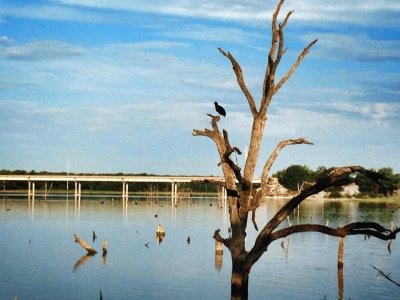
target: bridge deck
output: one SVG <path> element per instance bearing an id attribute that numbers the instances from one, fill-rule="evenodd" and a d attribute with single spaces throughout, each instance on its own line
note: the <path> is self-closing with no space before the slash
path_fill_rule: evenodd
<path id="1" fill-rule="evenodd" d="M 219 176 L 135 176 L 113 175 L 0 175 L 0 181 L 29 181 L 33 182 L 38 181 L 53 182 L 57 181 L 86 182 L 155 182 L 178 183 L 198 181 L 208 180 L 213 181 L 224 181 L 224 178 Z M 252 183 L 259 183 L 261 182 L 260 178 L 255 178 Z"/>

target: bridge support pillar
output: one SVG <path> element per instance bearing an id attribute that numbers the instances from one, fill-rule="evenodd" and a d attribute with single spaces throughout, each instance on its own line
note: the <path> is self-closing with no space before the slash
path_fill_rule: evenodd
<path id="1" fill-rule="evenodd" d="M 81 183 L 76 181 L 75 182 L 74 198 L 75 204 L 75 209 L 77 205 L 79 207 L 80 207 L 81 201 Z"/>
<path id="2" fill-rule="evenodd" d="M 172 206 L 176 206 L 177 205 L 178 191 L 178 186 L 176 182 L 172 182 L 171 185 L 171 204 Z"/>
<path id="3" fill-rule="evenodd" d="M 123 182 L 122 185 L 122 200 L 123 204 L 128 203 L 129 193 L 129 187 L 127 182 Z"/>
<path id="4" fill-rule="evenodd" d="M 35 199 L 35 182 L 28 181 L 28 202 L 32 201 L 32 203 Z"/>

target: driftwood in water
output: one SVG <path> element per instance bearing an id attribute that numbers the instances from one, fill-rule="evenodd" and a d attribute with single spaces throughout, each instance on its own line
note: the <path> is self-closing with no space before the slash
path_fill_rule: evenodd
<path id="1" fill-rule="evenodd" d="M 94 249 L 78 236 L 79 235 L 74 234 L 75 242 L 77 243 L 85 249 L 88 253 L 88 254 L 93 255 L 97 253 L 98 252 Z"/>

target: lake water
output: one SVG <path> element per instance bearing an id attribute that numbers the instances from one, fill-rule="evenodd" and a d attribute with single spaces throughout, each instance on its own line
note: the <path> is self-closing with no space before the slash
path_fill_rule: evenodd
<path id="1" fill-rule="evenodd" d="M 169 200 L 150 203 L 145 201 L 130 201 L 127 209 L 120 202 L 83 200 L 80 208 L 75 208 L 73 201 L 59 200 L 35 201 L 34 208 L 25 201 L 0 199 L 0 299 L 52 299 L 100 299 L 100 292 L 104 300 L 119 299 L 229 299 L 231 263 L 229 252 L 225 248 L 221 263 L 215 256 L 213 233 L 219 227 L 226 237 L 229 219 L 226 211 L 217 207 L 215 198 L 200 199 L 181 202 L 176 208 L 171 206 Z M 252 269 L 249 285 L 249 299 L 338 299 L 337 249 L 339 239 L 316 233 L 305 233 L 292 236 L 274 243 Z M 386 242 L 371 238 L 365 240 L 363 236 L 350 236 L 345 238 L 344 280 L 344 299 L 400 299 L 400 288 L 388 280 L 370 265 L 377 267 L 394 280 L 400 283 L 400 244 L 396 239 L 389 254 Z M 356 201 L 307 200 L 291 216 L 291 223 L 314 223 L 325 224 L 328 218 L 332 227 L 354 221 L 377 221 L 390 228 L 391 223 L 400 224 L 400 210 L 395 210 L 400 204 L 392 203 L 372 203 Z M 260 227 L 287 199 L 268 200 L 257 210 L 257 221 Z M 100 252 L 94 256 L 85 256 L 86 251 L 73 241 L 74 232 Z M 155 238 L 155 228 L 160 223 L 165 228 L 166 236 L 159 244 Z M 108 240 L 108 255 L 103 259 L 101 252 L 102 239 Z M 248 248 L 257 236 L 249 223 Z M 94 229 L 98 238 L 93 242 L 91 237 Z M 190 244 L 186 241 L 190 235 Z"/>

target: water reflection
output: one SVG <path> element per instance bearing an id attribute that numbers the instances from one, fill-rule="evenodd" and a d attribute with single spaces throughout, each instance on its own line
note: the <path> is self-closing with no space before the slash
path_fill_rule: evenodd
<path id="1" fill-rule="evenodd" d="M 169 200 L 148 202 L 137 199 L 130 201 L 124 206 L 122 202 L 103 198 L 95 201 L 83 199 L 78 207 L 73 201 L 54 201 L 48 197 L 47 201 L 37 200 L 33 203 L 3 200 L 0 216 L 0 252 L 3 258 L 0 270 L 0 299 L 12 299 L 17 293 L 20 299 L 48 299 L 56 294 L 61 299 L 99 299 L 99 290 L 115 299 L 148 299 L 229 298 L 231 261 L 216 252 L 212 234 L 216 228 L 227 229 L 229 220 L 226 209 L 218 208 L 217 199 L 181 201 L 176 208 Z M 361 299 L 366 298 L 393 299 L 400 298 L 400 290 L 379 274 L 371 272 L 371 264 L 383 270 L 394 279 L 400 280 L 400 253 L 396 239 L 392 243 L 392 255 L 388 252 L 386 243 L 372 238 L 364 242 L 363 237 L 346 237 L 345 264 L 343 270 L 337 269 L 338 238 L 313 233 L 290 236 L 272 245 L 252 270 L 249 290 L 252 299 L 322 299 L 325 294 L 327 299 Z M 390 227 L 390 223 L 399 224 L 400 210 L 396 210 L 398 203 L 341 202 L 328 200 L 305 201 L 286 221 L 291 224 L 308 223 L 326 224 L 328 218 L 330 227 L 335 227 L 353 220 L 381 222 L 385 227 Z M 112 262 L 107 255 L 94 257 L 85 254 L 81 257 L 82 248 L 76 246 L 70 239 L 73 232 L 82 233 L 99 251 L 104 236 L 111 246 Z M 267 200 L 257 213 L 257 224 L 262 225 L 285 203 L 286 199 Z M 163 240 L 161 247 L 154 247 L 155 228 L 159 222 L 168 230 L 168 237 Z M 254 242 L 257 234 L 250 225 L 247 240 L 248 247 Z M 70 286 L 76 286 L 80 291 L 78 295 L 71 290 Z M 51 264 L 43 264 L 49 257 L 54 258 Z M 35 284 L 33 279 L 40 279 L 40 288 Z M 277 290 L 276 286 L 285 286 L 285 290 Z M 25 253 L 36 253 L 34 258 Z M 105 291 L 104 281 L 108 285 Z M 207 289 L 198 289 L 204 285 Z"/>
<path id="2" fill-rule="evenodd" d="M 89 253 L 85 255 L 84 255 L 76 261 L 76 262 L 73 267 L 73 272 L 75 272 L 88 261 L 91 257 L 95 256 L 95 254 L 91 254 Z"/>
<path id="3" fill-rule="evenodd" d="M 223 253 L 217 253 L 216 251 L 215 256 L 215 260 L 214 265 L 215 263 L 215 268 L 217 271 L 221 271 L 223 262 Z"/>

